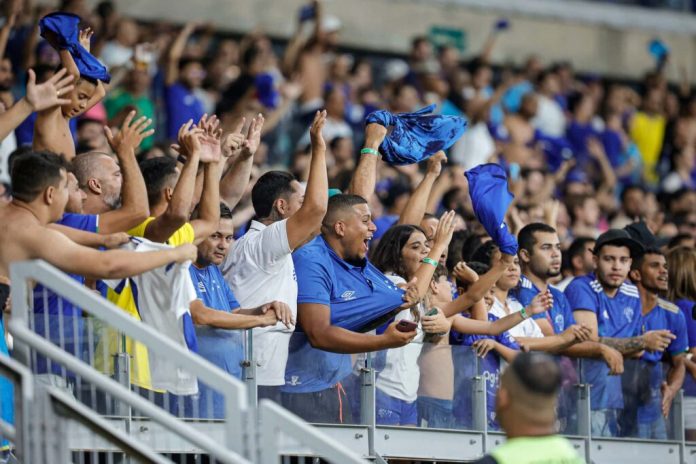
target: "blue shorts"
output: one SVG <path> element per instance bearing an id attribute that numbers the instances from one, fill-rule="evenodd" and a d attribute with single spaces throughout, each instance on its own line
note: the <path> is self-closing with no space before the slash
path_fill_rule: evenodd
<path id="1" fill-rule="evenodd" d="M 417 398 L 418 414 L 418 424 L 422 427 L 433 428 L 450 429 L 454 428 L 453 404 L 452 400 L 446 400 L 429 397 L 421 396 Z"/>
<path id="2" fill-rule="evenodd" d="M 408 402 L 390 396 L 383 392 L 378 387 L 376 390 L 376 422 L 380 425 L 390 425 L 413 426 L 417 426 L 418 415 L 416 401 L 412 402 Z"/>

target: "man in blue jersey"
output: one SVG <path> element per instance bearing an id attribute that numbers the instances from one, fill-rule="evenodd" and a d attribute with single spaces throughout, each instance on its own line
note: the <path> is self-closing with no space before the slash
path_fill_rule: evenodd
<path id="1" fill-rule="evenodd" d="M 675 337 L 667 330 L 651 330 L 639 335 L 642 322 L 640 297 L 637 287 L 626 282 L 633 256 L 637 256 L 643 249 L 625 230 L 611 229 L 597 239 L 594 250 L 595 273 L 576 278 L 569 285 L 565 293 L 576 320 L 590 328 L 599 341 L 616 349 L 626 356 L 639 355 L 643 350 L 664 351 Z M 618 411 L 624 407 L 621 378 L 610 376 L 606 364 L 589 361 L 584 362 L 583 381 L 591 384 L 591 433 L 596 436 L 619 436 Z"/>
<path id="2" fill-rule="evenodd" d="M 685 373 L 684 359 L 689 347 L 685 318 L 679 307 L 659 297 L 668 291 L 668 272 L 666 258 L 659 249 L 651 247 L 633 260 L 630 276 L 640 293 L 642 309 L 642 323 L 640 327 L 640 334 L 653 330 L 669 330 L 676 338 L 672 340 L 665 350 L 644 353 L 640 362 L 630 363 L 627 367 L 627 375 L 624 379 L 624 389 L 625 407 L 622 413 L 622 431 L 625 436 L 635 436 L 646 439 L 667 439 L 665 419 L 669 413 L 673 399 L 683 384 Z M 669 368 L 665 378 L 663 374 L 662 357 L 669 359 Z"/>
<path id="3" fill-rule="evenodd" d="M 519 257 L 522 273 L 519 285 L 512 293 L 524 306 L 529 305 L 532 299 L 540 292 L 550 291 L 553 297 L 553 307 L 545 313 L 532 316 L 545 336 L 559 334 L 576 322 L 566 296 L 549 282 L 561 273 L 561 250 L 559 236 L 553 227 L 540 223 L 532 223 L 521 229 L 518 235 L 519 251 Z M 623 372 L 623 357 L 620 352 L 606 345 L 593 341 L 586 341 L 572 346 L 564 350 L 562 354 L 575 357 L 601 358 L 608 364 L 611 374 L 619 374 Z"/>
<path id="4" fill-rule="evenodd" d="M 222 202 L 220 208 L 220 219 L 217 231 L 198 245 L 198 259 L 189 269 L 198 298 L 190 307 L 198 344 L 198 354 L 236 378 L 242 378 L 242 362 L 244 358 L 242 329 L 274 325 L 280 318 L 277 314 L 289 313 L 290 309 L 284 302 L 272 301 L 253 309 L 242 309 L 224 278 L 219 268 L 226 257 L 233 241 L 234 227 L 231 210 Z M 222 395 L 210 390 L 205 384 L 199 384 L 199 392 L 198 411 L 193 410 L 197 417 L 224 418 L 224 403 Z"/>
<path id="5" fill-rule="evenodd" d="M 346 423 L 351 421 L 350 404 L 341 382 L 352 372 L 351 353 L 362 353 L 404 346 L 416 336 L 416 331 L 400 332 L 393 322 L 380 336 L 361 332 L 368 323 L 377 319 L 385 319 L 416 303 L 367 260 L 368 244 L 375 231 L 367 201 L 358 195 L 340 194 L 329 198 L 327 213 L 322 223 L 322 234 L 293 254 L 298 286 L 298 330 L 291 340 L 289 358 L 285 373 L 286 383 L 281 389 L 284 406 L 310 422 Z"/>

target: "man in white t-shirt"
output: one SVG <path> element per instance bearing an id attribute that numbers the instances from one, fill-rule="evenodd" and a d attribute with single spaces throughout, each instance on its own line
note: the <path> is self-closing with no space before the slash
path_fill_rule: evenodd
<path id="1" fill-rule="evenodd" d="M 270 300 L 275 300 L 288 304 L 294 319 L 287 324 L 280 322 L 273 326 L 253 329 L 253 349 L 259 398 L 268 398 L 279 402 L 280 394 L 279 387 L 284 385 L 289 342 L 297 312 L 297 284 L 294 265 L 291 254 L 318 234 L 326 211 L 328 198 L 328 184 L 325 154 L 326 147 L 322 134 L 322 129 L 326 119 L 326 111 L 317 113 L 310 129 L 312 157 L 306 191 L 291 174 L 279 171 L 270 171 L 259 178 L 252 191 L 252 202 L 256 215 L 247 233 L 236 242 L 221 269 L 242 307 L 256 307 Z"/>

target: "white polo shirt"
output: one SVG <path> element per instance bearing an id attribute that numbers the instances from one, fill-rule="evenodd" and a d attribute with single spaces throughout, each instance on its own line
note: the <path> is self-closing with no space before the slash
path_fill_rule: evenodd
<path id="1" fill-rule="evenodd" d="M 535 338 L 541 338 L 544 336 L 539 327 L 533 319 L 530 318 L 525 320 L 508 330 L 508 331 L 512 337 Z M 508 315 L 505 310 L 503 304 L 495 297 L 489 312 L 500 319 Z M 518 312 L 523 308 L 522 304 L 512 296 L 508 296 L 507 303 L 511 314 Z"/>
<path id="2" fill-rule="evenodd" d="M 289 306 L 295 319 L 297 314 L 297 281 L 287 234 L 287 220 L 282 220 L 268 226 L 253 220 L 249 229 L 233 246 L 227 258 L 220 268 L 242 308 L 253 308 L 272 301 L 284 302 Z M 263 386 L 279 386 L 285 384 L 285 368 L 287 363 L 289 341 L 294 328 L 287 329 L 283 323 L 279 322 L 274 326 L 253 329 L 253 347 L 254 357 L 257 364 L 257 384 Z"/>

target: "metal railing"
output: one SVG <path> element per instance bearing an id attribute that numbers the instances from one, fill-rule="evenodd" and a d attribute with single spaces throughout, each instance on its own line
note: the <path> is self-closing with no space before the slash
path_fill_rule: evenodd
<path id="1" fill-rule="evenodd" d="M 417 403 L 433 405 L 440 415 L 421 411 L 415 426 L 389 422 L 380 412 L 384 391 L 380 389 L 380 380 L 388 350 L 342 360 L 350 363 L 352 370 L 341 382 L 347 393 L 343 398 L 354 412 L 355 420 L 343 424 L 329 413 L 314 427 L 308 427 L 301 409 L 290 408 L 299 418 L 282 409 L 292 406 L 292 389 L 285 388 L 278 405 L 263 401 L 255 408 L 257 390 L 253 346 L 247 342 L 243 383 L 131 317 L 45 263 L 27 262 L 12 266 L 13 314 L 9 329 L 15 338 L 14 356 L 33 368 L 42 365 L 41 377 L 46 371 L 68 379 L 77 398 L 86 406 L 101 413 L 105 420 L 147 443 L 159 453 L 208 454 L 226 463 L 235 459 L 267 463 L 279 455 L 322 456 L 330 462 L 358 462 L 363 457 L 382 461 L 382 457 L 428 460 L 474 460 L 501 443 L 504 437 L 496 428 L 491 391 L 500 369 L 499 359 L 479 359 L 468 346 L 441 346 L 436 368 L 429 373 L 425 366 L 414 366 L 425 381 L 443 381 L 434 387 L 446 391 L 441 394 L 419 393 Z M 569 437 L 580 454 L 589 462 L 649 462 L 680 463 L 688 461 L 696 446 L 685 442 L 682 394 L 675 399 L 667 429 L 669 434 L 666 440 L 644 440 L 637 435 L 609 438 L 592 435 L 592 387 L 585 379 L 584 370 L 592 361 L 562 358 L 564 383 L 559 404 L 559 431 Z M 132 347 L 136 341 L 144 344 L 148 351 L 195 375 L 198 381 L 216 390 L 224 402 L 224 417 L 213 417 L 202 407 L 194 411 L 172 408 L 172 404 L 184 404 L 196 396 L 144 391 L 132 383 Z M 83 322 L 83 342 L 77 343 L 51 336 L 50 329 L 38 334 L 36 319 L 47 319 L 47 314 L 35 314 L 32 299 L 48 300 L 46 296 L 30 292 L 29 281 L 39 282 L 89 315 Z M 117 333 L 117 350 L 107 350 L 106 355 L 116 357 L 115 369 L 92 369 L 104 344 L 104 323 Z M 72 449 L 90 450 L 96 445 L 80 434 L 68 437 Z M 94 407 L 94 391 L 109 398 L 100 403 L 118 402 L 120 407 Z M 62 328 L 74 324 L 59 310 L 51 319 Z M 313 358 L 307 358 L 306 369 L 322 370 Z M 315 418 L 323 406 L 315 404 L 312 413 Z M 226 452 L 238 453 L 227 455 L 228 462 L 217 457 Z M 486 365 L 492 361 L 497 362 L 495 370 Z M 41 356 L 50 361 L 41 365 Z M 50 363 L 55 363 L 61 368 L 53 369 Z M 250 341 L 250 330 L 244 336 Z"/>

